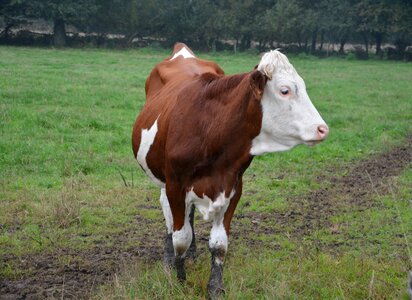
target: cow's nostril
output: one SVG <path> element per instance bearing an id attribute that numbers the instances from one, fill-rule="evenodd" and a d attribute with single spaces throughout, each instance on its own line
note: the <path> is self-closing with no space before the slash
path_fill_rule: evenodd
<path id="1" fill-rule="evenodd" d="M 323 140 L 324 139 L 328 136 L 329 130 L 327 126 L 325 125 L 319 125 L 317 129 L 318 130 L 318 134 L 319 138 Z"/>

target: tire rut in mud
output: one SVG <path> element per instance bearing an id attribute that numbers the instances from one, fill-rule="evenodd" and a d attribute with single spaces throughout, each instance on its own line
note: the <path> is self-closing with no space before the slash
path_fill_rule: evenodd
<path id="1" fill-rule="evenodd" d="M 346 165 L 338 169 L 331 169 L 324 173 L 333 175 L 322 175 L 317 178 L 317 182 L 323 182 L 326 187 L 299 197 L 289 197 L 288 202 L 288 209 L 284 212 L 262 213 L 250 212 L 238 217 L 233 226 L 235 235 L 244 235 L 247 230 L 251 236 L 258 234 L 273 234 L 285 232 L 292 237 L 298 238 L 309 235 L 316 230 L 333 226 L 330 220 L 332 216 L 350 211 L 363 211 L 368 208 L 379 207 L 382 203 L 373 199 L 377 195 L 386 195 L 392 192 L 391 181 L 403 171 L 412 161 L 412 134 L 406 138 L 405 143 L 386 152 L 376 154 L 353 164 Z M 241 230 L 235 230 L 237 225 Z M 337 174 L 347 174 L 342 176 Z"/>
<path id="2" fill-rule="evenodd" d="M 148 262 L 158 261 L 162 259 L 164 226 L 162 222 L 150 220 L 138 216 L 131 228 L 111 239 L 111 243 L 98 245 L 88 250 L 78 251 L 67 249 L 61 249 L 53 253 L 34 255 L 19 258 L 12 255 L 2 259 L 6 264 L 12 261 L 22 269 L 31 270 L 30 275 L 16 280 L 0 279 L 0 299 L 19 299 L 72 298 L 78 299 L 90 297 L 98 286 L 111 280 L 116 272 L 120 271 L 124 266 L 137 261 Z M 314 191 L 305 196 L 289 199 L 289 207 L 286 212 L 260 213 L 249 212 L 242 215 L 234 215 L 231 240 L 235 243 L 246 240 L 254 247 L 262 241 L 256 241 L 253 237 L 258 235 L 279 233 L 287 230 L 288 234 L 297 237 L 308 235 L 318 228 L 331 226 L 330 217 L 344 212 L 349 208 L 361 211 L 380 204 L 370 199 L 377 193 L 382 195 L 390 193 L 389 184 L 392 177 L 399 175 L 412 160 L 412 136 L 409 136 L 404 144 L 387 152 L 374 155 L 355 164 L 344 167 L 338 172 L 348 174 L 343 176 L 327 175 L 319 177 L 317 181 L 326 181 L 328 187 Z M 196 234 L 199 240 L 198 249 L 201 253 L 207 251 L 205 244 L 210 226 L 201 222 L 196 228 Z M 61 262 L 61 257 L 71 258 L 66 264 Z M 327 174 L 333 174 L 335 170 L 328 170 Z M 135 245 L 139 246 L 125 247 L 125 245 Z"/>

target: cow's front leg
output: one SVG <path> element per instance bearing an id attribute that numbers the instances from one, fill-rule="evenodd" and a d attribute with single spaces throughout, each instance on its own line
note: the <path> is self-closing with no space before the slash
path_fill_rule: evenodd
<path id="1" fill-rule="evenodd" d="M 173 229 L 172 238 L 175 257 L 175 265 L 177 273 L 177 276 L 180 281 L 186 281 L 186 276 L 184 264 L 187 250 L 191 244 L 192 240 L 192 229 L 189 218 L 192 205 L 186 201 L 185 193 L 181 192 L 180 187 L 171 185 L 166 187 L 168 197 L 173 218 Z"/>
<path id="2" fill-rule="evenodd" d="M 211 255 L 211 272 L 208 285 L 208 294 L 210 299 L 217 299 L 220 295 L 224 293 L 223 276 L 223 267 L 224 261 L 228 248 L 228 237 L 230 229 L 230 225 L 233 214 L 241 195 L 242 184 L 241 181 L 238 185 L 235 195 L 231 198 L 228 206 L 222 208 L 220 213 L 216 215 L 214 219 L 209 241 L 209 248 Z"/>
<path id="3" fill-rule="evenodd" d="M 209 243 L 209 248 L 211 255 L 211 271 L 208 286 L 208 290 L 209 298 L 214 299 L 224 292 L 223 279 L 223 265 L 228 246 L 228 236 L 226 231 L 223 225 L 223 217 L 222 220 L 213 223 Z"/>

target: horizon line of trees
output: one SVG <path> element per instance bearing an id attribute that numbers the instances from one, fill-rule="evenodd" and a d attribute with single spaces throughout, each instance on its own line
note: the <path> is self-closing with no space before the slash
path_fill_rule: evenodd
<path id="1" fill-rule="evenodd" d="M 406 48 L 412 44 L 412 0 L 237 0 L 143 0 L 0 0 L 0 12 L 5 24 L 0 34 L 1 40 L 6 41 L 10 37 L 12 29 L 31 19 L 42 19 L 53 23 L 53 45 L 57 47 L 65 46 L 67 42 L 66 25 L 72 25 L 84 32 L 93 32 L 104 36 L 108 34 L 123 34 L 122 46 L 131 46 L 134 39 L 146 37 L 161 38 L 165 39 L 165 46 L 169 46 L 178 41 L 183 41 L 199 49 L 216 51 L 224 40 L 233 40 L 233 51 L 250 49 L 255 42 L 259 51 L 283 45 L 294 45 L 298 52 L 315 54 L 324 50 L 325 43 L 339 44 L 339 53 L 343 53 L 347 43 L 363 44 L 367 56 L 370 48 L 374 46 L 376 55 L 382 55 L 384 43 L 395 45 L 398 58 L 404 58 Z"/>

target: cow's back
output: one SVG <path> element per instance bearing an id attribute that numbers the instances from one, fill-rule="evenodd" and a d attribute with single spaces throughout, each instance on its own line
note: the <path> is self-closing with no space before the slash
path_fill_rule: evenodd
<path id="1" fill-rule="evenodd" d="M 204 73 L 211 73 L 220 75 L 224 74 L 223 70 L 215 63 L 210 61 L 202 60 L 196 57 L 190 49 L 189 47 L 182 43 L 176 43 L 172 55 L 154 67 L 147 79 L 145 84 L 146 100 L 148 101 L 166 85 L 173 81 L 183 82 L 189 80 L 191 80 L 197 76 Z"/>

